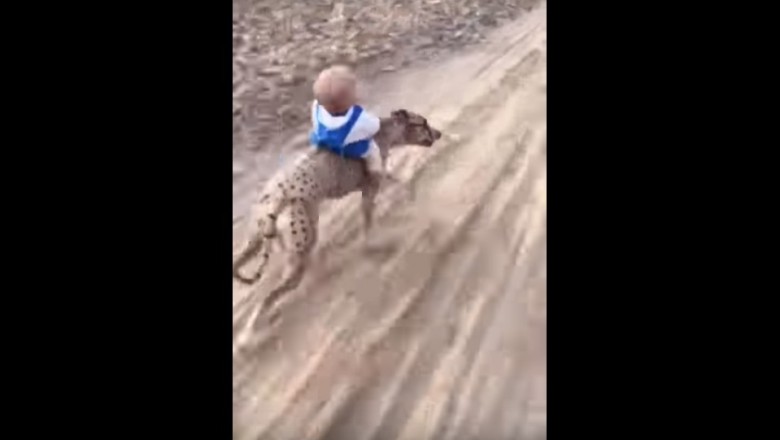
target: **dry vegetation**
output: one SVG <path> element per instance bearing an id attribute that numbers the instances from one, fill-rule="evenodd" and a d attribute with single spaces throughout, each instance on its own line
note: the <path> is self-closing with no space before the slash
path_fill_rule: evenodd
<path id="1" fill-rule="evenodd" d="M 327 64 L 342 62 L 355 66 L 361 75 L 366 76 L 403 67 L 417 59 L 427 58 L 443 50 L 479 42 L 486 30 L 514 17 L 538 2 L 534 0 L 304 0 L 282 2 L 269 0 L 233 0 L 233 103 L 234 149 L 260 149 L 272 136 L 298 128 L 308 121 L 306 102 L 310 99 L 310 84 L 316 72 Z"/>

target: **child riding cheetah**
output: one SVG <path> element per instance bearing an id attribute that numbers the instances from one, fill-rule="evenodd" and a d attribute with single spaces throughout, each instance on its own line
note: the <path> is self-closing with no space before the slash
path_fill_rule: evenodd
<path id="1" fill-rule="evenodd" d="M 380 128 L 380 119 L 366 111 L 356 103 L 356 77 L 349 67 L 337 65 L 323 70 L 315 81 L 313 88 L 315 99 L 312 105 L 312 117 L 313 129 L 310 136 L 310 141 L 315 148 L 326 149 L 343 157 L 364 159 L 369 175 L 378 181 L 385 176 L 384 164 L 378 147 L 373 139 Z"/>

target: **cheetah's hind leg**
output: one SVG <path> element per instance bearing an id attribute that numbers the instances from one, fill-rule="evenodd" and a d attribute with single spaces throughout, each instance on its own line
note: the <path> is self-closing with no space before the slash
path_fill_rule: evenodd
<path id="1" fill-rule="evenodd" d="M 301 281 L 308 264 L 311 251 L 316 244 L 317 237 L 316 230 L 316 216 L 314 211 L 301 200 L 295 200 L 290 203 L 290 226 L 288 248 L 286 252 L 286 259 L 282 276 L 280 283 L 273 289 L 263 301 L 262 305 L 263 313 L 274 307 L 283 295 L 297 288 Z"/>

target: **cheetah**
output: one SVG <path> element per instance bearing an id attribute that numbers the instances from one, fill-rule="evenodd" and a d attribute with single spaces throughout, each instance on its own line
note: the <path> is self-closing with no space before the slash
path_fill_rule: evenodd
<path id="1" fill-rule="evenodd" d="M 233 263 L 233 278 L 245 284 L 252 284 L 259 280 L 269 259 L 271 241 L 275 239 L 282 245 L 286 258 L 282 279 L 263 301 L 262 310 L 271 307 L 283 294 L 296 288 L 300 283 L 309 260 L 309 256 L 317 241 L 317 226 L 320 202 L 326 199 L 337 199 L 355 191 L 362 191 L 361 206 L 364 232 L 368 233 L 371 224 L 375 198 L 381 182 L 370 177 L 363 161 L 341 157 L 329 151 L 314 149 L 304 155 L 290 167 L 283 169 L 270 179 L 250 215 L 247 237 Z M 441 132 L 429 126 L 426 118 L 404 109 L 393 111 L 390 117 L 381 118 L 381 128 L 374 138 L 380 150 L 382 161 L 386 161 L 392 147 L 412 145 L 430 148 L 441 136 Z M 289 232 L 283 241 L 277 232 L 277 218 L 284 209 L 289 209 L 290 225 Z M 252 276 L 244 276 L 239 270 L 256 255 L 260 255 L 260 264 Z"/>

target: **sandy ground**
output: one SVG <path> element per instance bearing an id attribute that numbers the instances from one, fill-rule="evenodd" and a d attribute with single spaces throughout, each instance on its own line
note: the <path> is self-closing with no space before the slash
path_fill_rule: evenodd
<path id="1" fill-rule="evenodd" d="M 361 238 L 357 195 L 325 204 L 320 221 L 320 241 L 302 285 L 281 302 L 281 319 L 254 332 L 251 345 L 234 344 L 234 439 L 546 439 L 546 6 L 542 6 L 492 33 L 483 44 L 452 56 L 402 71 L 366 86 L 369 108 L 383 114 L 394 108 L 407 108 L 428 116 L 431 123 L 446 134 L 431 150 L 410 148 L 393 152 L 389 169 L 402 183 L 387 187 L 379 197 L 375 228 L 367 244 Z M 248 199 L 269 170 L 253 170 L 254 185 L 238 181 L 234 203 L 237 220 L 246 209 Z M 235 313 L 247 294 L 263 295 L 279 275 L 272 263 L 264 279 L 251 289 L 234 285 Z M 304 140 L 298 137 L 265 158 L 293 149 Z"/>

